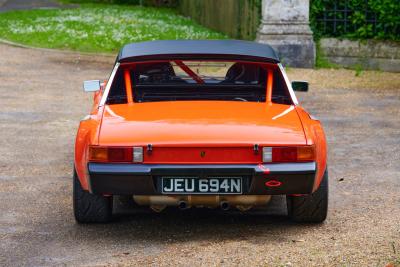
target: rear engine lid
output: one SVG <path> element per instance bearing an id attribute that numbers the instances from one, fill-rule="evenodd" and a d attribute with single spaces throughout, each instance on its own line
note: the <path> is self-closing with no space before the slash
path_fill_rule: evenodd
<path id="1" fill-rule="evenodd" d="M 253 149 L 254 144 L 263 145 L 307 145 L 301 122 L 294 107 L 289 105 L 247 102 L 221 101 L 172 101 L 170 102 L 158 102 L 106 105 L 99 138 L 99 144 L 106 146 L 146 146 L 150 144 L 154 147 L 243 147 Z"/>

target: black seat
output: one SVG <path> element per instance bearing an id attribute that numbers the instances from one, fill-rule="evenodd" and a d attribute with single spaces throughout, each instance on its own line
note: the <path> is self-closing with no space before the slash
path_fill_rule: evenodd
<path id="1" fill-rule="evenodd" d="M 176 83 L 180 83 L 185 81 L 176 76 L 173 66 L 170 62 L 160 62 L 158 63 L 152 63 L 138 64 L 134 71 L 135 79 L 135 84 L 155 84 Z"/>
<path id="2" fill-rule="evenodd" d="M 264 82 L 265 81 L 266 73 L 261 67 L 256 64 L 246 63 L 234 63 L 229 69 L 226 74 L 225 79 L 222 83 L 246 84 L 259 84 Z"/>

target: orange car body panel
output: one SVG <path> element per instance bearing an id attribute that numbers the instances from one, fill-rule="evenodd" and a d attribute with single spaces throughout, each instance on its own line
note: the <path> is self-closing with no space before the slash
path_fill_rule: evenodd
<path id="1" fill-rule="evenodd" d="M 94 145 L 98 144 L 98 139 L 100 130 L 104 107 L 99 107 L 99 103 L 103 94 L 104 90 L 104 84 L 99 91 L 95 92 L 93 98 L 93 105 L 90 114 L 80 121 L 75 143 L 75 153 L 74 162 L 75 168 L 83 189 L 88 190 L 88 178 L 87 167 L 88 149 L 89 145 Z"/>
<path id="2" fill-rule="evenodd" d="M 104 89 L 104 85 L 101 91 L 95 93 L 93 107 L 89 116 L 80 122 L 75 145 L 75 168 L 84 190 L 89 190 L 87 167 L 89 145 L 112 146 L 141 146 L 145 147 L 150 144 L 161 152 L 154 156 L 144 153 L 144 164 L 165 164 L 169 163 L 190 164 L 208 164 L 231 163 L 235 164 L 262 163 L 261 153 L 255 154 L 253 150 L 254 143 L 263 146 L 291 146 L 314 145 L 316 150 L 317 175 L 314 184 L 313 192 L 318 188 L 326 168 L 327 162 L 326 156 L 327 152 L 325 136 L 320 122 L 311 118 L 303 108 L 296 104 L 292 105 L 275 104 L 267 101 L 263 103 L 228 101 L 176 101 L 137 103 L 132 102 L 132 95 L 128 95 L 128 104 L 99 105 Z M 190 155 L 199 153 L 200 149 L 209 155 L 206 161 Z M 267 83 L 267 100 L 271 97 L 272 83 Z M 125 81 L 129 85 L 131 80 Z"/>
<path id="3" fill-rule="evenodd" d="M 307 141 L 307 145 L 314 145 L 316 152 L 317 172 L 313 190 L 314 192 L 318 188 L 322 180 L 325 171 L 327 166 L 327 144 L 325 134 L 323 130 L 322 126 L 319 120 L 313 119 L 301 106 L 295 106 L 298 113 L 304 129 L 304 133 Z"/>
<path id="4" fill-rule="evenodd" d="M 98 134 L 100 129 L 101 121 L 97 115 L 90 115 L 88 119 L 81 121 L 79 126 L 75 144 L 75 168 L 81 183 L 82 187 L 86 190 L 88 190 L 88 178 L 87 167 L 88 149 L 89 145 L 98 144 Z"/>
<path id="5" fill-rule="evenodd" d="M 106 105 L 105 107 L 101 132 L 99 140 L 99 145 L 112 146 L 145 146 L 149 144 L 156 145 L 198 145 L 202 146 L 213 145 L 224 145 L 228 147 L 232 145 L 243 144 L 252 146 L 256 144 L 283 145 L 306 145 L 302 125 L 293 106 L 276 104 L 229 101 L 172 101 L 170 102 L 156 102 L 128 104 Z"/>

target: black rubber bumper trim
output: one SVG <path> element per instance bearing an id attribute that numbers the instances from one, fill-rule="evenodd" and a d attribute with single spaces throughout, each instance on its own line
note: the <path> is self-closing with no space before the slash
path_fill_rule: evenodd
<path id="1" fill-rule="evenodd" d="M 257 164 L 213 165 L 161 165 L 139 164 L 118 164 L 88 163 L 88 169 L 90 176 L 90 192 L 100 194 L 113 194 L 122 195 L 126 194 L 155 195 L 160 194 L 155 183 L 156 177 L 176 175 L 177 176 L 193 176 L 200 177 L 233 175 L 238 176 L 249 177 L 248 185 L 245 194 L 304 194 L 311 193 L 314 182 L 316 170 L 316 166 L 315 162 L 309 162 L 305 163 L 291 163 L 269 164 L 255 165 Z M 279 181 L 282 185 L 278 187 L 268 187 L 264 185 L 269 180 Z"/>

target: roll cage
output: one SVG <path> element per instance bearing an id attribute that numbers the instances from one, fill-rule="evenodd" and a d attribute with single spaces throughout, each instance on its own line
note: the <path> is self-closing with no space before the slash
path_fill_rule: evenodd
<path id="1" fill-rule="evenodd" d="M 183 71 L 196 82 L 196 85 L 200 86 L 204 86 L 205 84 L 204 80 L 194 71 L 181 60 L 174 59 L 176 60 L 158 60 L 135 62 L 122 63 L 118 62 L 115 63 L 113 70 L 106 84 L 100 101 L 98 106 L 104 106 L 107 102 L 110 92 L 116 76 L 117 72 L 122 71 L 126 96 L 126 103 L 133 103 L 135 102 L 133 90 L 135 90 L 135 86 L 132 81 L 131 72 L 134 71 L 136 65 L 140 64 L 144 64 L 166 62 L 174 62 Z M 274 75 L 278 74 L 282 76 L 282 79 L 287 89 L 291 99 L 292 104 L 297 105 L 298 102 L 290 82 L 282 65 L 278 63 L 251 62 L 247 61 L 235 60 L 235 62 L 249 64 L 256 64 L 266 70 L 271 70 L 266 72 L 265 95 L 265 103 L 272 103 L 272 97 L 274 81 Z M 216 62 L 220 61 L 228 61 L 226 60 L 218 60 L 211 60 Z"/>

